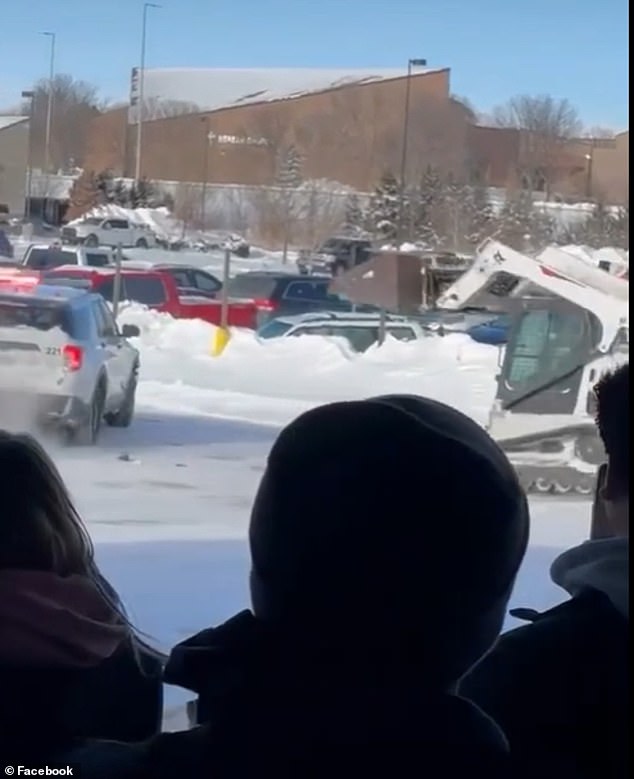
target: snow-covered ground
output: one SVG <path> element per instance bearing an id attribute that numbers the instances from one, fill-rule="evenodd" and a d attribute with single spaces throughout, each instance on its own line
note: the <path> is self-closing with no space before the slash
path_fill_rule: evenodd
<path id="1" fill-rule="evenodd" d="M 207 625 L 216 624 L 248 605 L 248 559 L 246 532 L 251 502 L 276 432 L 274 428 L 196 415 L 179 415 L 142 409 L 130 431 L 106 430 L 99 446 L 87 458 L 85 450 L 52 451 L 76 499 L 95 542 L 98 562 L 124 599 L 135 624 L 164 650 Z M 547 578 L 550 561 L 563 549 L 584 539 L 589 523 L 589 503 L 584 501 L 536 500 L 531 504 L 532 520 L 531 544 L 511 604 L 545 609 L 564 596 Z M 166 688 L 167 729 L 185 726 L 182 704 L 192 695 L 176 688 Z M 507 628 L 516 622 L 509 617 Z"/>
<path id="2" fill-rule="evenodd" d="M 122 311 L 120 321 L 140 325 L 142 335 L 135 341 L 142 355 L 137 418 L 129 430 L 106 429 L 96 449 L 50 449 L 70 487 L 93 536 L 100 565 L 125 600 L 135 624 L 164 649 L 203 627 L 218 622 L 248 604 L 246 531 L 251 502 L 276 430 L 306 409 L 322 402 L 395 392 L 427 395 L 454 405 L 484 425 L 493 398 L 498 357 L 497 349 L 475 343 L 464 334 L 409 343 L 391 341 L 362 355 L 352 354 L 344 343 L 316 337 L 260 342 L 251 333 L 237 331 L 221 357 L 210 357 L 213 326 L 197 321 L 177 320 L 132 305 Z M 531 545 L 513 597 L 513 604 L 543 609 L 565 596 L 548 579 L 549 564 L 559 551 L 584 539 L 589 525 L 589 504 L 586 500 L 533 500 Z M 192 262 L 218 271 L 222 255 L 167 252 L 168 261 Z M 249 260 L 234 260 L 239 269 L 279 262 L 279 256 L 262 253 Z M 168 690 L 166 702 L 169 708 L 185 700 L 183 691 Z M 136 260 L 150 255 L 140 250 L 133 253 Z"/>
<path id="3" fill-rule="evenodd" d="M 351 354 L 340 344 L 319 338 L 291 339 L 259 344 L 251 334 L 237 333 L 221 358 L 208 356 L 212 328 L 200 322 L 177 321 L 133 307 L 123 312 L 123 321 L 139 323 L 142 364 L 138 415 L 130 430 L 105 429 L 96 449 L 50 449 L 73 493 L 95 541 L 99 564 L 124 598 L 136 625 L 164 649 L 206 625 L 215 624 L 248 604 L 246 531 L 251 502 L 277 429 L 301 411 L 323 401 L 391 392 L 420 393 L 454 404 L 484 424 L 494 389 L 497 351 L 459 335 L 427 339 L 418 343 L 390 342 L 361 356 Z M 560 550 L 583 539 L 589 524 L 588 501 L 536 500 L 531 504 L 533 521 L 531 547 L 513 596 L 513 604 L 543 608 L 564 596 L 548 579 L 548 565 Z M 165 705 L 182 718 L 183 691 L 168 689 Z"/>
<path id="4" fill-rule="evenodd" d="M 276 339 L 259 342 L 251 332 L 236 331 L 223 355 L 216 359 L 209 357 L 214 327 L 200 321 L 171 319 L 168 315 L 147 312 L 135 305 L 121 312 L 121 322 L 139 325 L 142 332 L 137 344 L 141 351 L 143 381 L 139 388 L 139 399 L 147 407 L 157 410 L 187 411 L 265 424 L 284 424 L 310 406 L 325 401 L 394 392 L 405 392 L 440 397 L 484 423 L 493 397 L 495 368 L 498 357 L 497 349 L 475 343 L 467 335 L 455 335 L 444 338 L 432 337 L 414 342 L 401 342 L 391 339 L 381 348 L 376 347 L 361 355 L 351 353 L 346 345 L 335 340 L 316 337 Z"/>

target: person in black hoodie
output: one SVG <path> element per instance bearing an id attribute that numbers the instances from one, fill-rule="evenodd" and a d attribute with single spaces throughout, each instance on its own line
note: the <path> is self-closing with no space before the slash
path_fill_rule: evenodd
<path id="1" fill-rule="evenodd" d="M 99 738 L 138 741 L 159 732 L 162 715 L 162 656 L 137 639 L 116 593 L 96 568 L 91 541 L 56 468 L 41 446 L 32 437 L 0 431 L 0 750 L 7 764 L 27 759 L 30 765 L 84 738 Z"/>
<path id="2" fill-rule="evenodd" d="M 345 776 L 387 775 L 401 764 L 405 773 L 432 777 L 507 776 L 509 759 L 505 738 L 496 725 L 472 704 L 456 695 L 457 680 L 489 649 L 501 629 L 508 598 L 528 540 L 527 504 L 511 465 L 487 433 L 462 414 L 438 402 L 411 396 L 393 396 L 327 405 L 305 413 L 283 430 L 274 444 L 253 507 L 249 535 L 252 566 L 250 579 L 252 608 L 188 640 L 171 651 L 164 679 L 198 694 L 198 727 L 188 731 L 161 735 L 140 746 L 95 745 L 72 757 L 83 768 L 82 776 L 154 777 Z"/>
<path id="3" fill-rule="evenodd" d="M 603 378 L 597 386 L 597 423 L 609 461 L 601 470 L 594 506 L 590 540 L 563 553 L 552 563 L 551 579 L 570 594 L 571 598 L 542 614 L 519 609 L 518 614 L 533 622 L 503 635 L 496 647 L 463 682 L 461 691 L 494 717 L 505 730 L 522 771 L 517 775 L 547 779 L 620 779 L 629 776 L 629 660 L 628 643 L 629 617 L 629 363 Z"/>

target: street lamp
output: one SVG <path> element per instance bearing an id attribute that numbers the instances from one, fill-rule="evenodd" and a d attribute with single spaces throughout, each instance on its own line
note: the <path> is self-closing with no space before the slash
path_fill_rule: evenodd
<path id="1" fill-rule="evenodd" d="M 141 156 L 142 132 L 144 105 L 144 80 L 147 24 L 147 13 L 149 8 L 162 8 L 159 4 L 149 2 L 145 2 L 143 6 L 143 14 L 141 44 L 141 52 L 139 78 L 139 94 L 138 103 L 137 126 L 136 160 L 135 167 L 135 182 L 138 186 L 141 176 Z"/>
<path id="2" fill-rule="evenodd" d="M 412 58 L 408 60 L 405 96 L 402 145 L 401 154 L 400 183 L 400 191 L 399 212 L 398 229 L 399 239 L 402 238 L 404 209 L 404 201 L 406 182 L 406 171 L 408 144 L 410 106 L 411 86 L 411 78 L 414 67 L 426 67 L 427 61 L 421 58 Z"/>
<path id="3" fill-rule="evenodd" d="M 586 153 L 584 156 L 587 162 L 586 171 L 586 197 L 590 200 L 592 196 L 592 183 L 593 153 Z"/>
<path id="4" fill-rule="evenodd" d="M 205 143 L 203 165 L 203 181 L 201 191 L 201 220 L 202 230 L 206 229 L 206 215 L 207 193 L 209 174 L 209 165 L 210 147 L 216 138 L 216 134 L 210 129 L 209 120 L 209 116 L 205 116 L 200 120 L 206 124 Z"/>
<path id="5" fill-rule="evenodd" d="M 31 208 L 32 182 L 32 139 L 33 117 L 33 107 L 35 95 L 35 91 L 22 91 L 21 98 L 29 100 L 29 120 L 27 162 L 27 187 L 25 207 L 25 217 L 27 220 L 30 216 Z"/>
<path id="6" fill-rule="evenodd" d="M 50 39 L 50 59 L 49 68 L 48 93 L 46 123 L 45 150 L 44 170 L 47 175 L 49 174 L 50 156 L 50 148 L 53 102 L 53 85 L 55 62 L 55 55 L 56 33 L 52 32 L 43 32 L 42 35 Z"/>

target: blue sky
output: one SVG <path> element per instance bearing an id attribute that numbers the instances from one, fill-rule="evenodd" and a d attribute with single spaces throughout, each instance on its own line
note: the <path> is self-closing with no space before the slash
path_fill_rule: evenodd
<path id="1" fill-rule="evenodd" d="M 443 0 L 162 0 L 162 9 L 150 9 L 146 67 L 404 67 L 409 57 L 426 57 L 430 66 L 451 67 L 453 93 L 467 97 L 483 112 L 516 93 L 550 94 L 571 99 L 587 125 L 607 125 L 619 130 L 628 126 L 628 0 Z M 48 72 L 48 40 L 38 34 L 45 29 L 57 32 L 57 70 L 98 85 L 103 96 L 119 101 L 127 96 L 130 69 L 139 59 L 142 2 L 138 0 L 0 0 L 0 108 L 15 104 L 21 90 Z"/>

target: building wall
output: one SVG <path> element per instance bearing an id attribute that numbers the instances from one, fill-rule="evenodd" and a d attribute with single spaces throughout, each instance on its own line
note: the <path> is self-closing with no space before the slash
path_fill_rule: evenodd
<path id="1" fill-rule="evenodd" d="M 28 162 L 29 122 L 25 119 L 0 129 L 0 203 L 8 205 L 10 214 L 20 215 L 24 212 L 26 192 L 26 183 Z"/>
<path id="2" fill-rule="evenodd" d="M 518 166 L 520 155 L 520 134 L 518 130 L 511 128 L 488 127 L 472 125 L 468 128 L 467 137 L 467 154 L 468 164 L 472 179 L 492 187 L 503 188 L 518 186 Z"/>
<path id="3" fill-rule="evenodd" d="M 125 105 L 100 114 L 91 121 L 87 139 L 86 150 L 85 167 L 97 171 L 111 169 L 115 175 L 123 176 L 125 172 L 125 156 L 128 125 L 127 126 L 128 106 Z"/>
<path id="4" fill-rule="evenodd" d="M 629 203 L 629 131 L 617 134 L 612 147 L 595 147 L 592 151 L 592 164 L 589 184 L 593 197 L 611 204 L 625 205 Z"/>
<path id="5" fill-rule="evenodd" d="M 400 175 L 406 79 L 402 78 L 352 85 L 290 99 L 233 107 L 211 112 L 149 121 L 144 124 L 142 171 L 149 179 L 217 184 L 261 185 L 273 183 L 279 151 L 294 143 L 303 156 L 303 178 L 335 180 L 361 191 L 371 191 L 386 169 Z M 519 131 L 511 128 L 483 127 L 472 124 L 467 111 L 449 97 L 449 70 L 414 75 L 411 80 L 411 97 L 406 176 L 412 182 L 430 165 L 464 180 L 477 181 L 491 187 L 516 189 L 522 186 L 526 140 Z M 623 133 L 614 141 L 575 140 L 562 145 L 556 160 L 551 161 L 550 194 L 576 200 L 591 196 L 612 203 L 626 203 L 629 195 L 629 133 Z M 85 166 L 96 171 L 110 168 L 118 175 L 134 176 L 135 166 L 136 126 L 127 124 L 128 109 L 125 105 L 93 120 Z M 221 138 L 208 146 L 206 139 L 210 131 Z M 591 171 L 586 156 L 592 151 Z M 257 145 L 258 139 L 265 139 L 268 145 Z M 248 139 L 250 143 L 226 142 Z"/>
<path id="6" fill-rule="evenodd" d="M 344 183 L 362 191 L 371 189 L 386 169 L 399 174 L 403 132 L 406 77 L 353 85 L 285 100 L 234 107 L 208 113 L 188 115 L 145 122 L 143 129 L 142 173 L 149 178 L 177 181 L 248 184 L 269 184 L 273 182 L 280 152 L 293 143 L 303 157 L 303 176 L 307 179 L 327 179 Z M 449 97 L 449 70 L 412 75 L 408 135 L 407 176 L 412 181 L 429 165 L 458 174 L 463 167 L 468 124 L 467 111 Z M 126 125 L 126 109 L 117 109 L 98 118 L 93 124 L 86 166 L 96 170 L 110 167 L 117 173 L 134 175 L 136 126 Z M 210 130 L 219 139 L 208 145 L 206 139 Z"/>
<path id="7" fill-rule="evenodd" d="M 612 139 L 593 139 L 587 138 L 573 139 L 561 144 L 548 162 L 550 181 L 550 195 L 576 200 L 599 199 L 612 204 L 625 204 L 629 199 L 629 133 L 625 132 Z M 489 186 L 511 189 L 522 188 L 522 174 L 530 165 L 530 153 L 526 149 L 530 142 L 525 133 L 512 128 L 471 126 L 467 134 L 468 144 L 467 157 L 470 170 L 477 180 L 484 182 Z"/>

